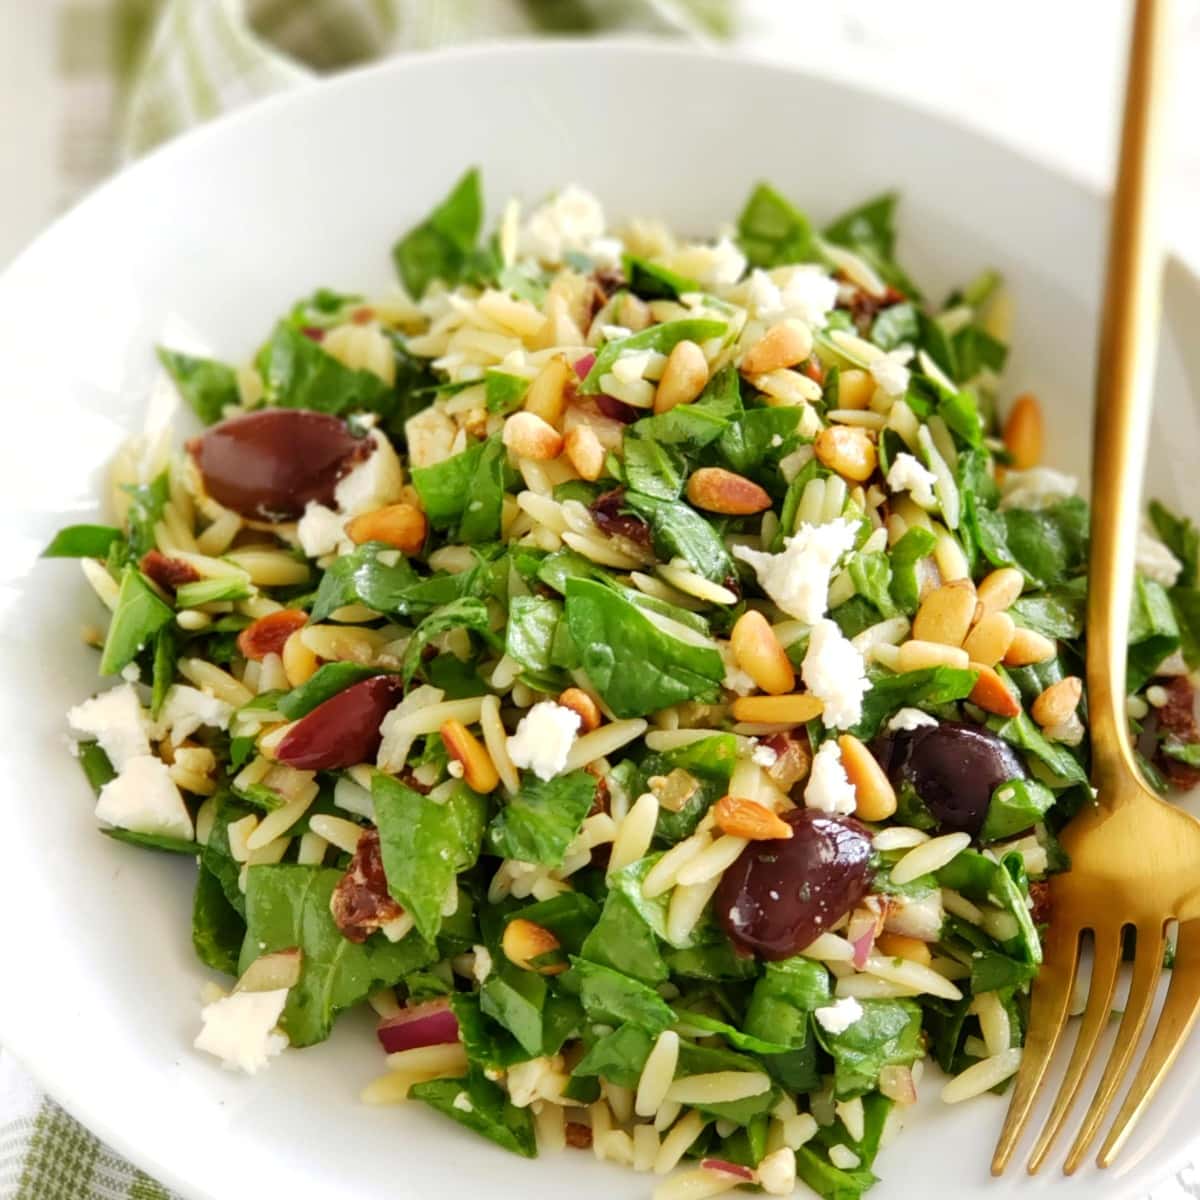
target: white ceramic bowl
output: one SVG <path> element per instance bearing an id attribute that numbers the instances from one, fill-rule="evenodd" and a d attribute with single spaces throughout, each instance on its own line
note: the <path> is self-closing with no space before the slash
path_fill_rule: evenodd
<path id="1" fill-rule="evenodd" d="M 389 245 L 469 163 L 482 164 L 492 211 L 511 193 L 534 199 L 572 179 L 594 190 L 614 214 L 663 214 L 679 229 L 706 233 L 734 215 L 754 179 L 769 178 L 820 219 L 890 186 L 903 190 L 902 259 L 934 294 L 989 264 L 1009 277 L 1018 307 L 1015 344 L 1004 392 L 1034 388 L 1048 405 L 1055 464 L 1083 469 L 1104 206 L 1098 196 L 981 138 L 896 104 L 789 71 L 673 47 L 544 44 L 460 51 L 386 65 L 275 99 L 184 139 L 114 180 L 40 239 L 0 280 L 0 373 L 5 391 L 2 503 L 0 749 L 5 793 L 0 804 L 0 1037 L 71 1112 L 152 1174 L 195 1199 L 278 1196 L 292 1200 L 428 1200 L 432 1197 L 570 1195 L 576 1200 L 649 1196 L 651 1181 L 576 1152 L 532 1164 L 507 1155 L 420 1106 L 367 1110 L 355 1098 L 382 1065 L 367 1020 L 346 1017 L 328 1044 L 284 1057 L 254 1080 L 233 1075 L 192 1050 L 203 972 L 189 947 L 190 864 L 121 846 L 96 834 L 89 791 L 64 746 L 64 711 L 95 688 L 94 656 L 81 650 L 78 629 L 99 614 L 72 565 L 35 559 L 56 526 L 94 514 L 104 461 L 147 409 L 154 341 L 198 334 L 225 358 L 245 357 L 289 302 L 320 284 L 365 290 L 390 279 Z M 1106 1175 L 989 1182 L 986 1169 L 1003 1104 L 992 1097 L 951 1111 L 932 1104 L 879 1160 L 879 1197 L 1004 1194 L 1054 1188 L 1057 1195 L 1140 1195 L 1186 1154 L 1195 1119 L 1184 1107 L 1200 1044 L 1186 1055 L 1123 1167 Z M 1176 335 L 1200 324 L 1200 280 L 1176 261 L 1167 273 L 1167 320 L 1152 472 L 1154 494 L 1198 507 L 1193 455 L 1197 437 L 1200 343 Z"/>

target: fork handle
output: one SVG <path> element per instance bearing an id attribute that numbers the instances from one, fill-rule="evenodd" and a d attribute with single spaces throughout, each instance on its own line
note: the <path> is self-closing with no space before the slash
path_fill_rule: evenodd
<path id="1" fill-rule="evenodd" d="M 1087 684 L 1093 758 L 1092 780 L 1103 797 L 1118 803 L 1125 789 L 1104 786 L 1117 775 L 1138 777 L 1128 737 L 1125 704 L 1127 637 L 1145 455 L 1147 446 L 1160 308 L 1162 250 L 1158 224 L 1158 163 L 1166 60 L 1167 0 L 1136 0 L 1117 178 L 1113 199 L 1096 384 L 1093 439 L 1091 535 L 1087 613 Z"/>

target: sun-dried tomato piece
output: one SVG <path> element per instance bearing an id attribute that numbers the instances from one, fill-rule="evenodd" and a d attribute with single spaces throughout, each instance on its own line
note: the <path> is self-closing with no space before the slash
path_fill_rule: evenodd
<path id="1" fill-rule="evenodd" d="M 839 306 L 848 312 L 860 333 L 865 336 L 869 331 L 877 315 L 883 310 L 905 300 L 904 294 L 889 285 L 883 297 L 872 296 L 861 288 L 856 288 L 849 300 Z"/>
<path id="2" fill-rule="evenodd" d="M 237 643 L 238 651 L 248 659 L 261 660 L 271 653 L 281 654 L 284 645 L 292 633 L 303 627 L 308 622 L 308 614 L 301 610 L 284 609 L 269 614 L 256 620 L 239 633 Z"/>
<path id="3" fill-rule="evenodd" d="M 566 1144 L 572 1148 L 579 1149 L 589 1149 L 592 1144 L 592 1131 L 590 1127 L 581 1123 L 567 1122 L 564 1127 Z"/>
<path id="4" fill-rule="evenodd" d="M 1036 924 L 1047 924 L 1051 918 L 1052 908 L 1049 882 L 1039 880 L 1029 882 L 1030 899 L 1032 904 L 1031 913 L 1033 919 Z"/>
<path id="5" fill-rule="evenodd" d="M 1167 694 L 1167 702 L 1156 710 L 1159 727 L 1178 742 L 1188 744 L 1200 741 L 1200 726 L 1197 722 L 1195 713 L 1196 691 L 1187 676 L 1176 676 L 1161 685 Z M 1154 756 L 1154 763 L 1173 787 L 1182 790 L 1190 790 L 1200 784 L 1200 768 L 1193 767 L 1170 756 L 1160 745 Z"/>
<path id="6" fill-rule="evenodd" d="M 139 568 L 142 573 L 163 589 L 172 592 L 183 584 L 199 581 L 201 577 L 198 571 L 190 564 L 182 560 L 166 556 L 156 549 L 151 549 L 140 559 Z"/>
<path id="7" fill-rule="evenodd" d="M 617 487 L 596 497 L 590 506 L 589 510 L 598 528 L 607 535 L 624 537 L 635 545 L 648 549 L 651 545 L 651 534 L 649 525 L 636 514 L 621 511 L 624 504 L 624 488 Z"/>
<path id="8" fill-rule="evenodd" d="M 610 793 L 607 779 L 594 764 L 588 764 L 583 769 L 595 778 L 596 784 L 593 803 L 588 815 L 589 816 L 610 812 Z"/>
<path id="9" fill-rule="evenodd" d="M 346 873 L 338 883 L 331 897 L 330 909 L 336 924 L 346 938 L 354 943 L 362 943 L 376 930 L 403 915 L 403 909 L 389 894 L 382 861 L 379 832 L 373 829 L 363 832 Z"/>

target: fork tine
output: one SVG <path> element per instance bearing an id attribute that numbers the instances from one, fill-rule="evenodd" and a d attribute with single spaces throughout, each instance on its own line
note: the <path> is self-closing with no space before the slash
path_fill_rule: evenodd
<path id="1" fill-rule="evenodd" d="M 1064 1174 L 1072 1174 L 1083 1159 L 1112 1103 L 1123 1079 L 1138 1043 L 1155 996 L 1161 973 L 1165 945 L 1164 924 L 1138 927 L 1135 958 L 1129 993 L 1121 1023 L 1100 1083 L 1087 1113 L 1064 1164 Z"/>
<path id="2" fill-rule="evenodd" d="M 1025 1049 L 1004 1125 L 997 1143 L 991 1166 L 992 1175 L 999 1176 L 1005 1170 L 1027 1122 L 1065 1023 L 1079 958 L 1079 930 L 1052 923 L 1046 938 L 1044 962 L 1033 988 L 1030 1020 Z"/>
<path id="3" fill-rule="evenodd" d="M 1179 925 L 1175 963 L 1167 996 L 1148 1050 L 1097 1158 L 1098 1166 L 1108 1167 L 1120 1151 L 1185 1041 L 1200 1009 L 1200 919 Z"/>
<path id="4" fill-rule="evenodd" d="M 1028 1172 L 1033 1175 L 1040 1169 L 1070 1110 L 1089 1067 L 1098 1040 L 1109 1020 L 1119 964 L 1121 959 L 1121 927 L 1109 925 L 1094 931 L 1093 964 L 1087 1005 L 1067 1069 L 1049 1117 L 1036 1142 L 1028 1163 Z"/>

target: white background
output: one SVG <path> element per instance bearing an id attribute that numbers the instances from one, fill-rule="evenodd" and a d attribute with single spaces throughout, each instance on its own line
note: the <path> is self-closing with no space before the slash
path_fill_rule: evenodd
<path id="1" fill-rule="evenodd" d="M 1105 179 L 1110 168 L 1115 114 L 1120 92 L 1126 0 L 1006 0 L 984 4 L 977 0 L 745 0 L 741 43 L 755 49 L 955 117 L 1090 179 Z M 56 171 L 60 117 L 55 68 L 55 0 L 0 0 L 0 265 L 4 264 L 52 218 L 61 193 Z M 1200 245 L 1200 0 L 1176 0 L 1175 120 L 1169 168 L 1170 190 L 1169 224 L 1174 240 Z M 779 126 L 781 154 L 786 152 L 789 124 L 836 119 L 836 113 L 763 113 Z"/>

